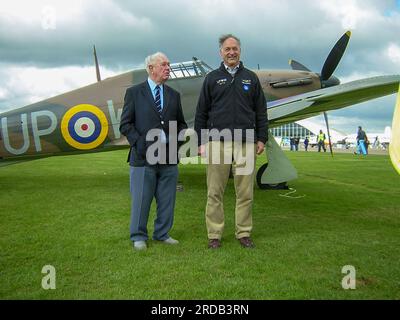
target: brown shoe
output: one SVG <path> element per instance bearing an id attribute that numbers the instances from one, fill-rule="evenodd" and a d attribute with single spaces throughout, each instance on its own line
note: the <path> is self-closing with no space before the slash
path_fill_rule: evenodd
<path id="1" fill-rule="evenodd" d="M 239 239 L 238 239 L 240 243 L 243 248 L 254 248 L 255 246 L 254 242 L 252 241 L 250 237 L 244 237 Z"/>
<path id="2" fill-rule="evenodd" d="M 221 241 L 218 239 L 209 239 L 208 244 L 208 248 L 212 249 L 216 249 L 220 247 L 221 247 Z"/>

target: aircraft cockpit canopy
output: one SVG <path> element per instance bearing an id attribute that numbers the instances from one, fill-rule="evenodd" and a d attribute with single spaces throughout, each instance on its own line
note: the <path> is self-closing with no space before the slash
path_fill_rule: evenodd
<path id="1" fill-rule="evenodd" d="M 204 76 L 208 73 L 213 70 L 211 67 L 204 62 L 200 60 L 199 60 L 195 57 L 194 56 L 192 61 L 171 64 L 170 67 L 171 68 L 170 77 L 171 79 L 182 78 Z"/>

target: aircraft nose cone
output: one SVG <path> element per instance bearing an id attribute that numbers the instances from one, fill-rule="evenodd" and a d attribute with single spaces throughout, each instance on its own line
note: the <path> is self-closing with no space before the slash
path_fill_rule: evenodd
<path id="1" fill-rule="evenodd" d="M 332 75 L 331 77 L 326 80 L 322 80 L 321 78 L 321 87 L 324 88 L 335 86 L 340 84 L 340 80 L 336 77 Z"/>

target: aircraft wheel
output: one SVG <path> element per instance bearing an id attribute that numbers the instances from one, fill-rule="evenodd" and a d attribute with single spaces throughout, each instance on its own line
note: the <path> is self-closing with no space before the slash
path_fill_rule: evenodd
<path id="1" fill-rule="evenodd" d="M 287 184 L 287 182 L 284 182 L 276 184 L 265 184 L 261 182 L 261 178 L 268 166 L 268 162 L 264 164 L 258 169 L 256 176 L 256 179 L 258 187 L 263 190 L 273 190 L 284 189 L 288 189 Z"/>

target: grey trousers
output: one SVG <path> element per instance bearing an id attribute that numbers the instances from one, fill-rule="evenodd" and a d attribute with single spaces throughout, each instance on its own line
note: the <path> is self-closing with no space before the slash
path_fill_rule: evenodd
<path id="1" fill-rule="evenodd" d="M 157 211 L 156 218 L 154 222 L 154 226 L 153 239 L 162 241 L 169 237 L 168 233 L 172 227 L 173 223 L 178 173 L 177 165 L 153 165 L 155 166 L 130 167 L 130 189 L 132 200 L 131 213 L 130 236 L 131 241 L 144 241 L 148 240 L 148 233 L 147 226 L 150 208 L 154 196 L 157 204 Z"/>

